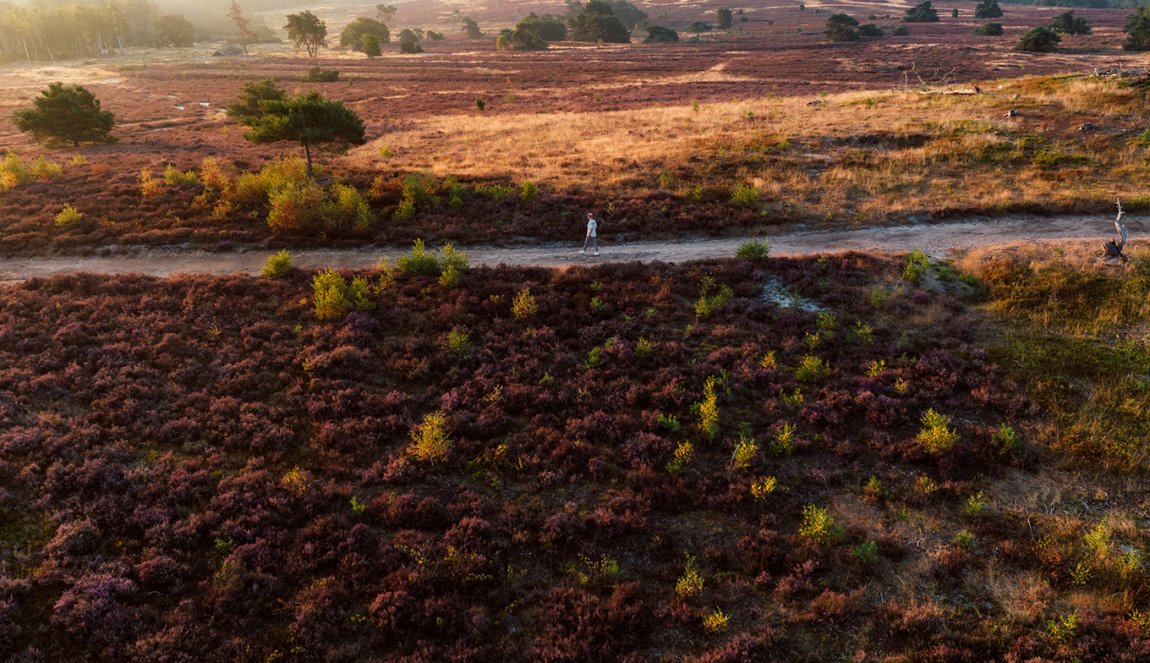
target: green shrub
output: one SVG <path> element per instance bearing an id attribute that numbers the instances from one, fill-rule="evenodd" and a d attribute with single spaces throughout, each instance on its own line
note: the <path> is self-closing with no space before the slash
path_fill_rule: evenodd
<path id="1" fill-rule="evenodd" d="M 39 180 L 48 180 L 60 176 L 63 172 L 62 166 L 49 160 L 44 156 L 41 155 L 34 160 L 29 168 L 32 175 Z M 0 185 L 1 190 L 3 185 Z"/>
<path id="2" fill-rule="evenodd" d="M 61 228 L 67 228 L 75 225 L 79 223 L 83 220 L 84 216 L 77 208 L 70 204 L 66 204 L 61 211 L 56 214 L 54 220 L 56 227 Z"/>
<path id="3" fill-rule="evenodd" d="M 920 250 L 915 250 L 908 258 L 902 274 L 903 279 L 912 282 L 919 282 L 925 274 L 929 266 L 929 258 Z"/>
<path id="4" fill-rule="evenodd" d="M 279 189 L 269 195 L 269 210 L 266 223 L 273 232 L 311 231 L 322 227 L 324 223 L 324 211 L 328 198 L 323 188 L 313 181 L 308 180 L 300 184 Z"/>
<path id="5" fill-rule="evenodd" d="M 756 261 L 766 259 L 769 254 L 769 243 L 765 240 L 752 239 L 740 244 L 736 251 L 736 257 L 739 259 Z"/>
<path id="6" fill-rule="evenodd" d="M 195 185 L 199 183 L 199 179 L 194 171 L 190 170 L 185 172 L 178 169 L 171 164 L 168 164 L 165 169 L 164 176 L 165 183 L 169 186 Z"/>
<path id="7" fill-rule="evenodd" d="M 688 555 L 685 563 L 683 572 L 676 582 L 676 596 L 682 599 L 688 599 L 699 595 L 703 588 L 704 582 L 702 577 L 695 565 L 695 556 Z"/>
<path id="8" fill-rule="evenodd" d="M 528 288 L 526 286 L 515 295 L 512 305 L 512 314 L 517 319 L 522 319 L 530 317 L 534 315 L 538 312 L 538 304 Z"/>
<path id="9" fill-rule="evenodd" d="M 932 455 L 952 449 L 959 439 L 959 433 L 949 428 L 951 417 L 936 412 L 932 407 L 925 412 L 921 419 L 922 428 L 915 439 L 923 449 Z"/>
<path id="10" fill-rule="evenodd" d="M 420 239 L 416 239 L 409 254 L 399 257 L 396 264 L 396 269 L 399 273 L 411 275 L 433 275 L 440 271 L 439 263 L 435 256 L 427 252 L 424 241 Z"/>
<path id="11" fill-rule="evenodd" d="M 471 346 L 469 333 L 462 329 L 457 327 L 451 329 L 447 335 L 446 346 L 449 353 L 457 356 L 466 354 L 470 349 Z"/>
<path id="12" fill-rule="evenodd" d="M 735 186 L 732 191 L 730 200 L 732 204 L 743 206 L 751 206 L 757 203 L 760 197 L 760 192 L 758 188 L 752 184 L 742 183 Z"/>
<path id="13" fill-rule="evenodd" d="M 839 537 L 840 533 L 827 509 L 817 507 L 811 503 L 803 508 L 802 521 L 799 528 L 799 535 L 816 543 L 829 543 L 834 541 Z"/>
<path id="14" fill-rule="evenodd" d="M 1003 26 L 1001 23 L 989 22 L 975 28 L 973 34 L 977 36 L 1001 36 L 1003 33 Z"/>
<path id="15" fill-rule="evenodd" d="M 814 382 L 826 378 L 830 373 L 830 368 L 825 361 L 820 358 L 813 355 L 806 355 L 800 360 L 800 365 L 796 368 L 795 375 L 796 379 L 802 382 Z"/>
<path id="16" fill-rule="evenodd" d="M 748 436 L 741 436 L 732 454 L 731 461 L 732 465 L 738 469 L 749 469 L 751 466 L 758 452 L 758 446 L 753 439 Z"/>
<path id="17" fill-rule="evenodd" d="M 693 404 L 692 409 L 699 419 L 699 428 L 708 438 L 713 439 L 717 436 L 719 416 L 718 396 L 717 389 L 719 385 L 718 379 L 710 375 L 706 380 L 704 385 L 703 398 L 700 402 Z"/>
<path id="18" fill-rule="evenodd" d="M 297 157 L 289 157 L 266 164 L 260 171 L 243 173 L 236 178 L 233 194 L 234 202 L 241 205 L 254 206 L 267 202 L 272 194 L 287 188 L 297 187 L 309 181 L 304 159 Z M 317 177 L 324 171 L 316 165 Z"/>
<path id="19" fill-rule="evenodd" d="M 339 74 L 338 70 L 326 70 L 319 67 L 312 67 L 308 72 L 305 79 L 308 82 L 338 82 Z"/>
<path id="20" fill-rule="evenodd" d="M 696 318 L 700 320 L 705 319 L 710 317 L 720 310 L 733 299 L 734 295 L 733 291 L 729 286 L 725 285 L 721 286 L 715 294 L 708 294 L 711 287 L 709 283 L 704 283 L 699 299 L 696 302 L 694 308 Z"/>
<path id="21" fill-rule="evenodd" d="M 781 457 L 789 456 L 793 454 L 795 447 L 795 440 L 797 428 L 795 425 L 789 422 L 784 422 L 782 426 L 777 429 L 770 444 L 770 450 L 773 455 Z"/>
<path id="22" fill-rule="evenodd" d="M 8 152 L 5 157 L 0 163 L 0 191 L 2 191 L 31 182 L 34 178 L 33 174 L 25 165 L 23 161 L 19 156 L 12 152 Z"/>
<path id="23" fill-rule="evenodd" d="M 287 250 L 282 250 L 269 256 L 261 273 L 264 278 L 275 279 L 280 278 L 288 274 L 292 268 L 290 255 Z"/>
<path id="24" fill-rule="evenodd" d="M 532 181 L 524 181 L 521 185 L 519 195 L 520 200 L 525 201 L 533 200 L 538 195 L 538 188 Z"/>
<path id="25" fill-rule="evenodd" d="M 453 444 L 446 431 L 446 418 L 444 412 L 436 412 L 425 416 L 422 422 L 412 434 L 412 445 L 409 450 L 410 456 L 415 460 L 425 462 L 437 462 L 445 460 Z"/>
<path id="26" fill-rule="evenodd" d="M 1013 427 L 1004 423 L 999 428 L 992 437 L 995 446 L 1000 452 L 1009 453 L 1016 455 L 1022 452 L 1022 443 Z"/>
<path id="27" fill-rule="evenodd" d="M 878 562 L 878 549 L 877 544 L 874 540 L 869 540 L 852 549 L 852 554 L 858 561 L 865 565 L 871 566 Z"/>
<path id="28" fill-rule="evenodd" d="M 668 473 L 672 475 L 678 475 L 682 473 L 690 463 L 694 456 L 694 448 L 691 442 L 685 441 L 676 446 L 672 459 L 668 463 L 665 468 Z"/>
<path id="29" fill-rule="evenodd" d="M 324 225 L 328 227 L 341 227 L 354 226 L 360 228 L 366 228 L 371 226 L 375 220 L 372 210 L 358 189 L 353 186 L 336 183 L 332 185 L 330 191 L 330 201 L 325 205 L 323 213 Z"/>
<path id="30" fill-rule="evenodd" d="M 347 296 L 347 285 L 342 275 L 330 268 L 315 275 L 312 282 L 314 308 L 317 319 L 324 321 L 332 321 L 341 319 L 351 310 L 352 305 Z"/>

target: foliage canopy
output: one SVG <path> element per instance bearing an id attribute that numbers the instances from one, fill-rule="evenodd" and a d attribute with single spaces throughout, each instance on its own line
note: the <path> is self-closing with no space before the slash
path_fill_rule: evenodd
<path id="1" fill-rule="evenodd" d="M 15 111 L 12 117 L 13 122 L 20 131 L 30 132 L 37 141 L 64 142 L 77 146 L 82 142 L 111 142 L 110 132 L 114 124 L 113 112 L 103 110 L 94 94 L 82 86 L 74 84 L 66 85 L 60 82 L 54 82 L 33 101 L 34 108 Z"/>

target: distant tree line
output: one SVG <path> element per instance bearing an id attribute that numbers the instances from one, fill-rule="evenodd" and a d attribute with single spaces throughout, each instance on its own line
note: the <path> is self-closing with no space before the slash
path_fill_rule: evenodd
<path id="1" fill-rule="evenodd" d="M 82 0 L 74 4 L 53 6 L 49 3 L 33 3 L 29 6 L 0 1 L 0 62 L 56 60 L 112 55 L 128 47 L 190 47 L 196 40 L 196 29 L 190 20 L 179 14 L 165 14 L 150 0 Z M 220 16 L 221 21 L 228 21 L 241 32 L 240 41 L 245 46 L 271 37 L 269 30 L 260 20 L 253 23 L 245 19 L 234 4 L 227 17 Z"/>

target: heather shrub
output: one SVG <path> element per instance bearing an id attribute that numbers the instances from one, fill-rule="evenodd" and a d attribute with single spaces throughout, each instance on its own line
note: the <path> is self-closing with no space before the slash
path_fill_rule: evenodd
<path id="1" fill-rule="evenodd" d="M 275 279 L 280 278 L 288 274 L 292 268 L 290 255 L 287 250 L 282 250 L 269 256 L 261 273 L 264 278 Z"/>
<path id="2" fill-rule="evenodd" d="M 446 432 L 445 425 L 445 414 L 441 412 L 436 412 L 425 416 L 422 422 L 412 434 L 412 444 L 409 450 L 410 456 L 415 460 L 425 462 L 437 462 L 445 460 L 452 446 L 452 442 Z"/>
<path id="3" fill-rule="evenodd" d="M 84 216 L 77 208 L 70 204 L 66 204 L 61 211 L 56 214 L 54 220 L 56 227 L 61 228 L 67 228 L 75 225 L 79 223 L 83 220 Z"/>

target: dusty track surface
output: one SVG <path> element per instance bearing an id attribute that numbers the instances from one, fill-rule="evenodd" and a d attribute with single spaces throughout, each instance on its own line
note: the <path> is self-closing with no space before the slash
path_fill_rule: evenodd
<path id="1" fill-rule="evenodd" d="M 792 256 L 851 251 L 906 252 L 918 249 L 938 258 L 954 252 L 1008 243 L 1071 240 L 1103 241 L 1114 234 L 1112 222 L 1101 216 L 1066 216 L 1053 218 L 1025 217 L 967 219 L 955 222 L 881 227 L 805 230 L 795 230 L 762 237 L 770 242 L 772 255 Z M 37 277 L 80 272 L 107 274 L 137 273 L 158 276 L 186 273 L 223 274 L 239 273 L 258 274 L 271 250 L 224 253 L 170 249 L 149 249 L 106 256 L 65 256 L 0 258 L 0 282 L 15 282 Z M 674 262 L 733 256 L 738 246 L 750 238 L 692 239 L 614 244 L 608 234 L 601 239 L 601 256 L 579 255 L 580 243 L 562 244 L 553 243 L 512 247 L 480 246 L 463 247 L 472 265 L 511 265 L 559 267 L 621 261 Z M 373 267 L 382 259 L 393 260 L 405 251 L 394 248 L 367 247 L 341 250 L 293 250 L 293 265 L 307 269 L 326 267 L 356 269 Z M 1133 238 L 1144 236 L 1150 225 L 1145 218 L 1126 218 L 1126 224 Z"/>

